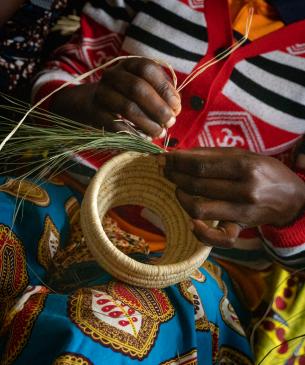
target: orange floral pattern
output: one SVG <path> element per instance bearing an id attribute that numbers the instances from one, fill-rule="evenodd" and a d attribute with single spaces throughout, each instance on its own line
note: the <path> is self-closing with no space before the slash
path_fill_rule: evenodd
<path id="1" fill-rule="evenodd" d="M 21 293 L 25 288 L 28 281 L 28 276 L 26 268 L 26 260 L 24 246 L 17 236 L 12 232 L 10 228 L 0 223 L 0 300 L 3 299 L 12 298 Z"/>
<path id="2" fill-rule="evenodd" d="M 174 309 L 167 296 L 163 290 L 155 289 L 148 289 L 132 287 L 120 282 L 113 281 L 108 284 L 90 289 L 81 289 L 71 296 L 69 302 L 69 315 L 71 319 L 81 330 L 84 333 L 103 345 L 107 346 L 132 358 L 142 359 L 147 356 L 155 341 L 161 323 L 168 321 L 174 314 Z"/>

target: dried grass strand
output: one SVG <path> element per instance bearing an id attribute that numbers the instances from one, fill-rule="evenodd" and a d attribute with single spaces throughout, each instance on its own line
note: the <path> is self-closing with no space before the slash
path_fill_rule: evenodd
<path id="1" fill-rule="evenodd" d="M 251 6 L 251 8 L 249 8 L 249 13 L 247 19 L 247 21 L 245 27 L 245 33 L 243 37 L 238 41 L 220 53 L 215 57 L 205 63 L 196 69 L 190 74 L 188 75 L 182 83 L 177 89 L 177 91 L 180 91 L 196 78 L 210 67 L 222 60 L 234 52 L 246 42 L 249 36 L 249 34 L 251 26 L 253 19 L 254 10 Z"/>

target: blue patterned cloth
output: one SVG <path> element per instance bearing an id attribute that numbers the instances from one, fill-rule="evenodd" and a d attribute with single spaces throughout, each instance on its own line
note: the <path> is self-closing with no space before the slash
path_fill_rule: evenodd
<path id="1" fill-rule="evenodd" d="M 249 315 L 240 305 L 228 276 L 216 262 L 209 260 L 186 281 L 164 289 L 145 289 L 130 286 L 116 280 L 99 268 L 86 248 L 80 229 L 79 218 L 81 196 L 58 181 L 50 182 L 38 185 L 28 180 L 21 183 L 11 178 L 0 178 L 0 325 L 0 364 L 37 365 L 139 364 L 233 364 L 244 365 L 253 364 L 251 351 L 243 330 L 247 325 Z M 23 202 L 16 200 L 17 193 L 23 197 Z"/>

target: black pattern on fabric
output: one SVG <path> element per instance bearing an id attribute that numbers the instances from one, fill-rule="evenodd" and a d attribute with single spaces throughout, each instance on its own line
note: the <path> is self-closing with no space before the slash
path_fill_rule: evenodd
<path id="1" fill-rule="evenodd" d="M 208 41 L 207 33 L 207 29 L 203 26 L 199 25 L 172 12 L 156 3 L 148 2 L 146 6 L 143 8 L 142 12 L 152 17 L 157 20 L 170 26 L 193 37 L 206 42 Z"/>
<path id="2" fill-rule="evenodd" d="M 237 85 L 242 89 L 259 100 L 263 101 L 264 103 L 268 105 L 284 112 L 297 118 L 305 118 L 305 106 L 283 96 L 267 89 L 264 87 L 258 84 L 240 72 L 236 69 L 234 69 L 231 75 L 231 81 Z"/>
<path id="3" fill-rule="evenodd" d="M 143 2 L 140 11 L 134 17 L 126 31 L 126 41 L 123 47 L 124 51 L 144 55 L 144 48 L 146 53 L 153 57 L 160 58 L 170 63 L 175 67 L 180 63 L 177 59 L 185 61 L 179 70 L 185 73 L 189 73 L 207 52 L 208 44 L 208 36 L 206 20 L 203 12 L 199 12 L 189 8 L 184 4 L 180 2 L 175 3 L 169 2 L 162 2 L 155 0 Z M 131 1 L 126 2 L 128 9 Z M 175 29 L 176 33 L 171 31 Z"/>
<path id="4" fill-rule="evenodd" d="M 96 8 L 101 9 L 106 13 L 113 18 L 117 20 L 121 20 L 126 22 L 130 22 L 132 20 L 125 7 L 117 6 L 111 6 L 107 1 L 91 0 L 90 2 L 92 6 Z"/>
<path id="5" fill-rule="evenodd" d="M 69 2 L 69 0 L 45 0 L 40 3 L 34 0 L 32 1 L 27 1 L 15 14 L 0 30 L 0 90 L 7 93 L 16 92 L 17 88 L 29 87 L 29 81 L 44 58 L 49 55 L 51 51 L 59 45 L 58 40 L 54 43 L 49 41 L 48 37 L 54 24 L 63 13 L 65 9 L 68 10 L 67 5 L 71 5 L 71 8 L 81 8 L 82 1 L 77 1 Z M 19 90 L 17 96 L 27 97 L 29 93 Z M 44 49 L 45 44 L 48 44 L 47 49 Z M 66 42 L 66 38 L 61 41 Z M 39 4 L 44 6 L 37 6 Z M 47 9 L 49 5 L 50 9 Z"/>
<path id="6" fill-rule="evenodd" d="M 247 59 L 248 62 L 274 75 L 281 77 L 285 74 L 285 79 L 298 84 L 305 87 L 305 69 L 303 70 L 297 69 L 289 65 L 273 61 L 263 57 L 258 56 L 251 58 Z"/>
<path id="7" fill-rule="evenodd" d="M 131 25 L 126 34 L 130 37 L 144 43 L 149 46 L 162 52 L 175 57 L 195 62 L 198 62 L 202 57 L 202 55 L 193 52 L 187 51 L 173 44 L 146 31 L 135 25 Z"/>

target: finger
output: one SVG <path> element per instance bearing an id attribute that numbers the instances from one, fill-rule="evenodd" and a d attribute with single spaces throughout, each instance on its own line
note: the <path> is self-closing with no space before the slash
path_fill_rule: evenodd
<path id="1" fill-rule="evenodd" d="M 119 121 L 115 121 L 115 115 L 109 112 L 101 112 L 99 113 L 98 113 L 95 120 L 90 124 L 94 127 L 100 129 L 104 129 L 108 131 L 109 132 L 121 132 L 123 131 L 131 133 L 134 132 L 131 127 L 126 124 L 126 123 Z"/>
<path id="2" fill-rule="evenodd" d="M 150 119 L 154 121 L 163 127 L 170 128 L 175 122 L 175 114 L 171 107 L 164 101 L 153 87 L 145 80 L 126 71 L 119 72 L 104 73 L 106 74 L 102 77 L 104 82 L 137 105 L 148 117 Z"/>
<path id="3" fill-rule="evenodd" d="M 141 59 L 134 59 L 124 63 L 125 69 L 130 72 L 142 78 L 148 82 L 157 92 L 163 99 L 173 110 L 176 116 L 180 113 L 181 109 L 181 101 L 179 93 L 177 92 L 168 76 L 161 66 L 154 62 L 149 60 Z"/>
<path id="4" fill-rule="evenodd" d="M 193 153 L 202 153 L 206 155 L 209 154 L 213 155 L 216 153 L 221 154 L 225 154 L 226 156 L 231 155 L 237 156 L 238 155 L 243 155 L 246 153 L 253 153 L 247 150 L 246 152 L 244 149 L 231 147 L 195 147 L 186 151 Z"/>
<path id="5" fill-rule="evenodd" d="M 241 222 L 247 224 L 248 224 L 246 211 L 247 205 L 240 203 L 235 203 L 219 200 L 207 200 L 201 197 L 190 195 L 177 188 L 176 195 L 178 200 L 183 208 L 191 217 L 195 219 L 206 220 L 229 221 Z"/>
<path id="6" fill-rule="evenodd" d="M 175 151 L 164 154 L 160 158 L 159 164 L 165 164 L 165 168 L 168 170 L 172 170 L 193 176 L 199 177 L 212 178 L 239 179 L 243 177 L 244 172 L 247 160 L 247 158 L 236 153 L 227 153 L 221 149 L 215 148 L 204 148 L 199 151 Z"/>
<path id="7" fill-rule="evenodd" d="M 201 178 L 195 177 L 171 170 L 164 169 L 164 176 L 172 182 L 179 188 L 191 195 L 201 196 L 210 199 L 222 200 L 240 202 L 245 202 L 247 198 L 247 194 L 245 185 L 236 180 L 217 179 L 211 178 Z"/>
<path id="8" fill-rule="evenodd" d="M 209 226 L 203 222 L 199 220 L 193 220 L 193 232 L 198 240 L 206 244 L 222 248 L 230 248 L 234 247 L 234 245 L 241 231 L 241 227 L 237 224 L 232 222 L 220 222 L 218 226 L 214 228 Z"/>
<path id="9" fill-rule="evenodd" d="M 98 101 L 99 106 L 103 106 L 107 110 L 115 114 L 121 114 L 125 118 L 131 121 L 135 126 L 140 128 L 144 133 L 154 138 L 163 136 L 165 130 L 158 124 L 153 121 L 146 115 L 143 112 L 138 106 L 137 104 L 128 99 L 123 95 L 116 91 L 110 88 L 106 87 L 101 87 L 98 92 Z"/>

